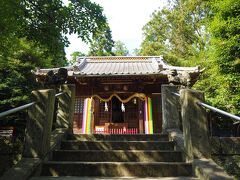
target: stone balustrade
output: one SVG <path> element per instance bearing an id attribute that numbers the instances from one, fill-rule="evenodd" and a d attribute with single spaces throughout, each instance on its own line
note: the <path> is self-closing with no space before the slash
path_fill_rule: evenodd
<path id="1" fill-rule="evenodd" d="M 65 84 L 60 86 L 60 90 L 65 93 L 58 97 L 55 97 L 56 91 L 52 89 L 38 90 L 32 92 L 32 100 L 38 102 L 34 105 L 28 109 L 28 117 L 26 127 L 26 133 L 23 156 L 22 160 L 16 165 L 7 171 L 0 179 L 3 180 L 7 179 L 9 180 L 13 180 L 17 179 L 26 180 L 31 176 L 38 173 L 41 166 L 41 162 L 51 157 L 51 152 L 59 146 L 60 142 L 68 133 L 72 133 L 75 97 L 75 84 Z M 53 125 L 54 111 L 58 112 L 57 113 L 56 124 L 55 130 L 53 130 Z M 54 108 L 56 98 L 59 98 L 58 101 L 57 109 Z"/>
<path id="2" fill-rule="evenodd" d="M 196 176 L 201 179 L 234 179 L 225 173 L 224 169 L 217 165 L 211 158 L 211 153 L 212 149 L 210 144 L 208 128 L 207 115 L 205 109 L 197 104 L 197 102 L 204 102 L 204 96 L 203 92 L 197 91 L 190 89 L 181 89 L 180 86 L 167 85 L 163 85 L 161 90 L 162 94 L 163 127 L 163 131 L 169 133 L 169 137 L 177 144 L 177 148 L 185 152 L 185 157 L 188 162 L 192 162 L 194 166 L 194 171 Z M 179 92 L 179 97 L 173 94 L 174 93 Z"/>

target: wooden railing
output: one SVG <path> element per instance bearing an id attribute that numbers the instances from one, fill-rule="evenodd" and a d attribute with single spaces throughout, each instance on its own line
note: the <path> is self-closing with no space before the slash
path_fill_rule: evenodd
<path id="1" fill-rule="evenodd" d="M 115 129 L 117 128 L 111 129 L 111 128 L 107 130 L 103 129 L 99 129 L 94 131 L 95 134 L 138 134 L 139 132 L 138 128 L 125 128 Z"/>

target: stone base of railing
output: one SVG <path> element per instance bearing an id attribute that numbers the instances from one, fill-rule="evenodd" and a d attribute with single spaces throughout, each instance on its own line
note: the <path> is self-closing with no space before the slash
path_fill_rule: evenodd
<path id="1" fill-rule="evenodd" d="M 196 176 L 200 179 L 206 180 L 217 179 L 234 179 L 234 178 L 230 176 L 225 172 L 223 168 L 216 164 L 212 159 L 200 158 L 195 157 L 192 161 L 195 175 Z M 185 153 L 186 158 L 188 156 L 184 147 L 184 143 L 183 134 L 180 130 L 176 129 L 168 129 L 169 138 L 176 143 L 176 149 L 177 147 L 179 151 L 180 150 Z"/>
<path id="2" fill-rule="evenodd" d="M 11 168 L 6 172 L 4 174 L 1 178 L 0 176 L 0 180 L 17 180 L 15 179 L 24 180 L 28 180 L 31 176 L 35 175 L 39 175 L 40 173 L 41 168 L 42 160 L 38 158 L 25 158 L 23 157 L 16 165 Z M 53 151 L 59 148 L 61 140 L 63 139 L 70 133 L 68 129 L 60 129 L 60 128 L 55 130 L 51 133 L 50 146 L 50 151 L 49 151 L 44 159 L 45 160 L 50 159 Z"/>

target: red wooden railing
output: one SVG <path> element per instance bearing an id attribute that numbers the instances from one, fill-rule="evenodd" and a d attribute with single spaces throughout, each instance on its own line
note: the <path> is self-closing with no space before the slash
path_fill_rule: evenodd
<path id="1" fill-rule="evenodd" d="M 138 133 L 138 128 L 123 128 L 117 129 L 113 128 L 115 129 L 111 129 L 105 130 L 106 129 L 102 130 L 103 129 L 95 130 L 94 133 L 97 134 L 138 134 L 139 132 Z"/>

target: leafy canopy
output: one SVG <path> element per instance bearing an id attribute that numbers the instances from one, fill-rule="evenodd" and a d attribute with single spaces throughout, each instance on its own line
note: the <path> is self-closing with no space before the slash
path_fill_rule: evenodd
<path id="1" fill-rule="evenodd" d="M 102 43 L 102 45 L 108 53 L 111 48 L 111 32 L 108 25 L 106 17 L 103 14 L 103 9 L 99 5 L 88 0 L 71 0 L 67 6 L 64 5 L 61 0 L 54 0 L 50 1 L 46 0 L 1 0 L 0 3 L 0 83 L 0 90 L 1 98 L 0 110 L 7 109 L 18 105 L 24 103 L 29 99 L 29 95 L 32 89 L 37 89 L 38 87 L 34 84 L 35 78 L 30 71 L 36 67 L 58 67 L 65 66 L 67 62 L 65 55 L 64 47 L 68 46 L 69 42 L 66 35 L 75 33 L 84 41 L 88 43 L 92 43 L 96 40 L 102 37 L 107 37 L 107 40 Z"/>
<path id="2" fill-rule="evenodd" d="M 127 48 L 124 43 L 120 41 L 116 41 L 114 45 L 113 52 L 115 56 L 125 56 L 129 55 L 129 52 Z"/>
<path id="3" fill-rule="evenodd" d="M 143 27 L 144 40 L 141 45 L 140 51 L 140 55 L 163 55 L 165 60 L 174 65 L 191 66 L 201 65 L 205 70 L 200 79 L 195 85 L 194 88 L 204 91 L 208 102 L 220 108 L 236 114 L 240 114 L 240 55 L 240 5 L 240 0 L 212 0 L 208 1 L 204 0 L 169 0 L 169 5 L 161 10 L 153 12 L 151 20 Z"/>
<path id="4" fill-rule="evenodd" d="M 163 55 L 166 60 L 172 64 L 179 65 L 181 61 L 192 58 L 192 57 L 201 56 L 204 50 L 207 36 L 204 30 L 205 25 L 204 25 L 203 21 L 206 15 L 206 10 L 200 0 L 170 0 L 168 6 L 159 11 L 155 11 L 152 15 L 152 19 L 143 27 L 143 31 L 144 39 L 141 45 L 140 52 L 141 55 Z"/>

